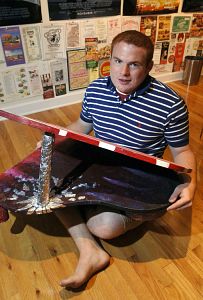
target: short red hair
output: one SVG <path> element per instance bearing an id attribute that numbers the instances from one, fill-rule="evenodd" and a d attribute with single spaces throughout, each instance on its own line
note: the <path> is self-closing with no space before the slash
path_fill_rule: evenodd
<path id="1" fill-rule="evenodd" d="M 147 65 L 152 61 L 154 50 L 154 46 L 150 38 L 138 31 L 134 30 L 128 30 L 123 32 L 122 32 L 113 38 L 111 46 L 111 54 L 112 54 L 114 46 L 119 43 L 122 42 L 126 42 L 124 43 L 130 44 L 146 49 L 147 56 L 146 59 L 146 65 Z"/>

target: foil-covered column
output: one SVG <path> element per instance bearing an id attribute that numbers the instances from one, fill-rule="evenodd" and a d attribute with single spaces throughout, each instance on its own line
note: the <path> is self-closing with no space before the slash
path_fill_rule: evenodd
<path id="1" fill-rule="evenodd" d="M 51 172 L 51 168 L 52 154 L 54 139 L 54 134 L 49 133 L 45 132 L 42 142 L 41 153 L 41 157 L 39 174 L 38 185 L 38 195 L 37 199 L 38 205 L 42 206 L 46 205 L 49 201 L 50 182 Z"/>

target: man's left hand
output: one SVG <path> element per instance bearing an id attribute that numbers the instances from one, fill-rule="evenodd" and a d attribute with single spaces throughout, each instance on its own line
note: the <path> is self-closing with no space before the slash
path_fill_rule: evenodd
<path id="1" fill-rule="evenodd" d="M 169 199 L 169 201 L 171 204 L 167 209 L 168 211 L 176 209 L 177 210 L 183 209 L 188 207 L 192 206 L 192 199 L 194 195 L 194 191 L 188 186 L 191 184 L 187 183 L 185 183 L 177 186 Z"/>

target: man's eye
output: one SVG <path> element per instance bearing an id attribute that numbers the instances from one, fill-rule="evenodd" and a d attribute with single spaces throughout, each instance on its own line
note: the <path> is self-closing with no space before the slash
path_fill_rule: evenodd
<path id="1" fill-rule="evenodd" d="M 121 60 L 117 59 L 113 60 L 116 61 L 114 62 L 118 64 L 121 63 Z"/>
<path id="2" fill-rule="evenodd" d="M 138 65 L 139 64 L 133 63 L 128 66 L 132 69 L 134 69 L 138 67 Z"/>

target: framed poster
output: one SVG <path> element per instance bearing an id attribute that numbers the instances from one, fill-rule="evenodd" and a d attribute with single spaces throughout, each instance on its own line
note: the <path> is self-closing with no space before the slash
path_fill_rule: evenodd
<path id="1" fill-rule="evenodd" d="M 89 84 L 88 69 L 87 71 L 86 64 L 86 50 L 84 49 L 77 49 L 73 50 L 68 50 L 67 53 L 68 70 L 69 90 L 71 91 L 79 89 L 86 88 Z"/>
<path id="2" fill-rule="evenodd" d="M 79 1 L 71 0 L 48 0 L 48 2 L 49 16 L 50 20 L 63 20 L 72 19 L 85 18 L 111 16 L 116 15 L 120 15 L 121 0 L 105 0 L 107 1 L 100 0 L 96 1 L 88 0 Z"/>
<path id="3" fill-rule="evenodd" d="M 203 1 L 201 0 L 183 0 L 183 4 L 182 9 L 183 12 L 203 12 Z"/>
<path id="4" fill-rule="evenodd" d="M 177 0 L 169 0 L 171 1 L 157 0 L 152 1 L 150 0 L 124 0 L 123 13 L 123 15 L 129 16 L 130 15 L 142 15 L 161 14 L 167 14 L 174 13 L 178 12 L 179 2 L 181 1 Z"/>
<path id="5" fill-rule="evenodd" d="M 0 3 L 0 26 L 18 25 L 23 24 L 39 23 L 42 19 L 41 12 L 40 0 L 27 0 L 29 1 L 23 0 L 1 0 Z"/>

